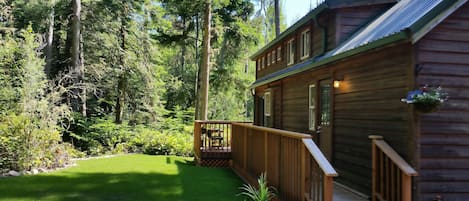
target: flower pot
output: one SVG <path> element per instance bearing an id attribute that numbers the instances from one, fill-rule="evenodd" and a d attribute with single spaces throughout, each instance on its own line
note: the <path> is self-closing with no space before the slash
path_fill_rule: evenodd
<path id="1" fill-rule="evenodd" d="M 415 110 L 421 113 L 430 113 L 438 111 L 439 107 L 441 103 L 439 102 L 427 102 L 423 103 L 414 103 L 414 106 Z"/>

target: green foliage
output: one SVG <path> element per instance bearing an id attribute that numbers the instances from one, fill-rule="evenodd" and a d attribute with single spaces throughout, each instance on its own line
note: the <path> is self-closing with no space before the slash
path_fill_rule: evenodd
<path id="1" fill-rule="evenodd" d="M 77 161 L 77 165 L 60 171 L 44 174 L 22 177 L 2 178 L 0 185 L 0 200 L 5 201 L 86 201 L 94 200 L 144 201 L 156 200 L 161 201 L 243 201 L 241 197 L 232 196 L 238 191 L 236 187 L 242 185 L 242 181 L 228 168 L 209 168 L 194 166 L 190 158 L 170 156 L 153 156 L 134 154 L 107 158 L 84 160 Z"/>
<path id="2" fill-rule="evenodd" d="M 71 142 L 80 150 L 85 152 L 90 155 L 96 155 L 134 152 L 155 155 L 169 155 L 192 156 L 193 140 L 192 134 L 193 130 L 192 121 L 193 123 L 193 110 L 186 111 L 184 110 L 178 110 L 170 114 L 159 123 L 152 126 L 136 125 L 138 126 L 130 126 L 127 121 L 120 124 L 116 124 L 109 118 L 83 118 L 76 114 L 71 129 L 75 133 L 68 133 L 67 141 Z"/>
<path id="3" fill-rule="evenodd" d="M 0 93 L 1 99 L 10 104 L 8 107 L 3 107 L 0 116 L 0 168 L 20 170 L 27 170 L 38 167 L 57 167 L 62 166 L 68 162 L 68 154 L 64 145 L 60 144 L 61 137 L 57 123 L 62 119 L 68 117 L 68 107 L 61 104 L 60 97 L 63 92 L 60 88 L 56 88 L 48 86 L 42 69 L 43 61 L 38 55 L 36 51 L 38 45 L 35 41 L 35 34 L 29 29 L 21 32 L 21 38 L 16 40 L 16 42 L 6 42 L 10 45 L 11 51 L 3 51 L 0 53 L 7 65 L 2 68 L 1 77 L 3 82 L 10 80 L 15 81 L 5 85 L 5 89 Z M 13 103 L 6 96 L 10 94 L 16 94 L 15 98 L 19 102 Z"/>
<path id="4" fill-rule="evenodd" d="M 240 189 L 245 191 L 237 195 L 243 195 L 249 198 L 250 200 L 255 201 L 268 201 L 274 198 L 276 196 L 273 192 L 274 188 L 268 187 L 266 179 L 266 175 L 264 173 L 262 174 L 261 174 L 257 181 L 258 181 L 258 187 L 257 189 L 251 185 L 246 184 L 241 187 Z"/>

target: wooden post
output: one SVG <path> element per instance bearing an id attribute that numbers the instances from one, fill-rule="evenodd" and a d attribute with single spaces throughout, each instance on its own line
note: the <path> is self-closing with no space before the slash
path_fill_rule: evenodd
<path id="1" fill-rule="evenodd" d="M 301 177 L 300 184 L 300 197 L 301 199 L 304 195 L 305 197 L 306 187 L 306 170 L 305 153 L 305 146 L 303 143 L 299 143 L 300 145 L 300 179 Z"/>
<path id="2" fill-rule="evenodd" d="M 243 137 L 243 151 L 244 149 L 243 154 L 243 170 L 246 171 L 247 169 L 247 151 L 248 145 L 247 147 L 248 128 L 246 127 L 244 128 Z"/>
<path id="3" fill-rule="evenodd" d="M 324 196 L 323 199 L 325 201 L 333 201 L 333 177 L 328 176 L 324 175 L 324 179 L 323 190 L 324 194 L 322 195 Z"/>
<path id="4" fill-rule="evenodd" d="M 194 153 L 197 166 L 198 165 L 200 165 L 201 155 L 200 151 L 201 143 L 201 122 L 197 121 L 195 121 L 194 126 Z"/>
<path id="5" fill-rule="evenodd" d="M 411 193 L 411 178 L 410 176 L 403 173 L 401 173 L 402 177 L 402 201 L 410 201 L 412 200 Z"/>
<path id="6" fill-rule="evenodd" d="M 369 138 L 370 139 L 372 140 L 372 151 L 371 149 L 372 153 L 372 201 L 376 201 L 376 197 L 377 175 L 377 163 L 376 165 L 377 157 L 377 153 L 376 149 L 375 140 L 382 140 L 383 138 L 382 136 L 374 135 L 370 135 Z"/>
<path id="7" fill-rule="evenodd" d="M 266 132 L 264 132 L 264 172 L 267 173 L 268 165 L 268 133 Z"/>

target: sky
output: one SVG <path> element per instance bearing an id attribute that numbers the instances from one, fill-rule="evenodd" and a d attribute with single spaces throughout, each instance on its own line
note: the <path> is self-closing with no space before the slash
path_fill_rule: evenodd
<path id="1" fill-rule="evenodd" d="M 310 11 L 310 9 L 315 7 L 318 0 L 282 0 L 282 4 L 285 12 L 287 26 L 291 25 L 306 14 L 306 13 Z"/>

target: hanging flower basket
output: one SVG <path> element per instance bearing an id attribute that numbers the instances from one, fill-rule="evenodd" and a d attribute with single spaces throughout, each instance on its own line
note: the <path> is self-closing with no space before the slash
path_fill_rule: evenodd
<path id="1" fill-rule="evenodd" d="M 408 92 L 408 96 L 404 99 L 400 100 L 408 104 L 413 104 L 416 111 L 423 113 L 429 113 L 438 111 L 440 105 L 445 102 L 448 98 L 447 93 L 443 91 L 444 90 L 440 87 L 434 87 L 424 86 L 419 89 Z"/>

